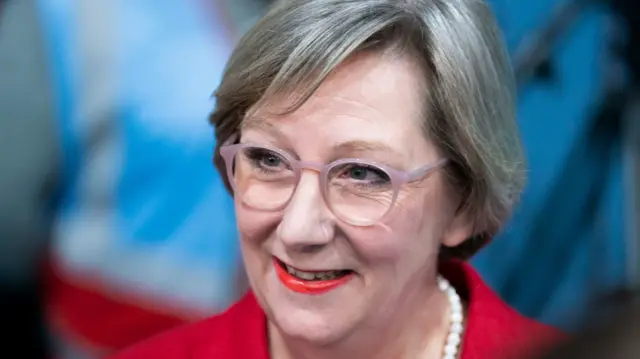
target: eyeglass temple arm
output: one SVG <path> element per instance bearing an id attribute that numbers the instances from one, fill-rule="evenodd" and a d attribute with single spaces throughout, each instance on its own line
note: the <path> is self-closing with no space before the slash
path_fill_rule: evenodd
<path id="1" fill-rule="evenodd" d="M 411 173 L 410 173 L 408 178 L 408 182 L 411 182 L 419 180 L 423 178 L 432 171 L 436 169 L 441 167 L 449 161 L 445 158 L 440 160 L 435 163 L 419 168 Z"/>
<path id="2" fill-rule="evenodd" d="M 239 138 L 239 134 L 237 133 L 235 133 L 229 137 L 222 145 L 222 146 L 226 146 L 234 144 Z"/>

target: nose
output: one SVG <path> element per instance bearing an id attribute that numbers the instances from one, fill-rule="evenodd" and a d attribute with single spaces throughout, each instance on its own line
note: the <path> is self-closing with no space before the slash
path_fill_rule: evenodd
<path id="1" fill-rule="evenodd" d="M 304 171 L 301 176 L 298 186 L 285 211 L 277 230 L 278 237 L 288 250 L 300 252 L 309 252 L 317 250 L 331 241 L 334 236 L 334 226 L 331 214 L 323 200 L 319 184 L 319 175 L 314 171 Z"/>

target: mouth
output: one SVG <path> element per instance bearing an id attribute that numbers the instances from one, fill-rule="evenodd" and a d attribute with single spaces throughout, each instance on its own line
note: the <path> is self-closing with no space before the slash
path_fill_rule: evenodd
<path id="1" fill-rule="evenodd" d="M 355 273 L 351 270 L 308 271 L 304 271 L 287 264 L 274 257 L 273 260 L 277 275 L 281 282 L 289 289 L 295 292 L 306 294 L 321 294 L 337 288 L 347 283 L 352 278 Z"/>

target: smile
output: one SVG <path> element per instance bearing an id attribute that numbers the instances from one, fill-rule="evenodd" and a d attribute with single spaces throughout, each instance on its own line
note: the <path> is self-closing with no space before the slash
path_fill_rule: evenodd
<path id="1" fill-rule="evenodd" d="M 354 272 L 350 270 L 313 271 L 304 271 L 288 265 L 279 260 L 274 257 L 273 263 L 279 280 L 289 289 L 297 293 L 310 294 L 321 294 L 337 288 L 347 283 L 353 277 Z"/>

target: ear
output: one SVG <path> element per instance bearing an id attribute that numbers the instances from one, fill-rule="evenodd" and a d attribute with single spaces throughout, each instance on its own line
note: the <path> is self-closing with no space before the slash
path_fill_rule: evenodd
<path id="1" fill-rule="evenodd" d="M 442 245 L 449 247 L 456 247 L 471 237 L 474 231 L 474 224 L 472 219 L 467 210 L 459 210 L 454 216 L 442 239 Z"/>

